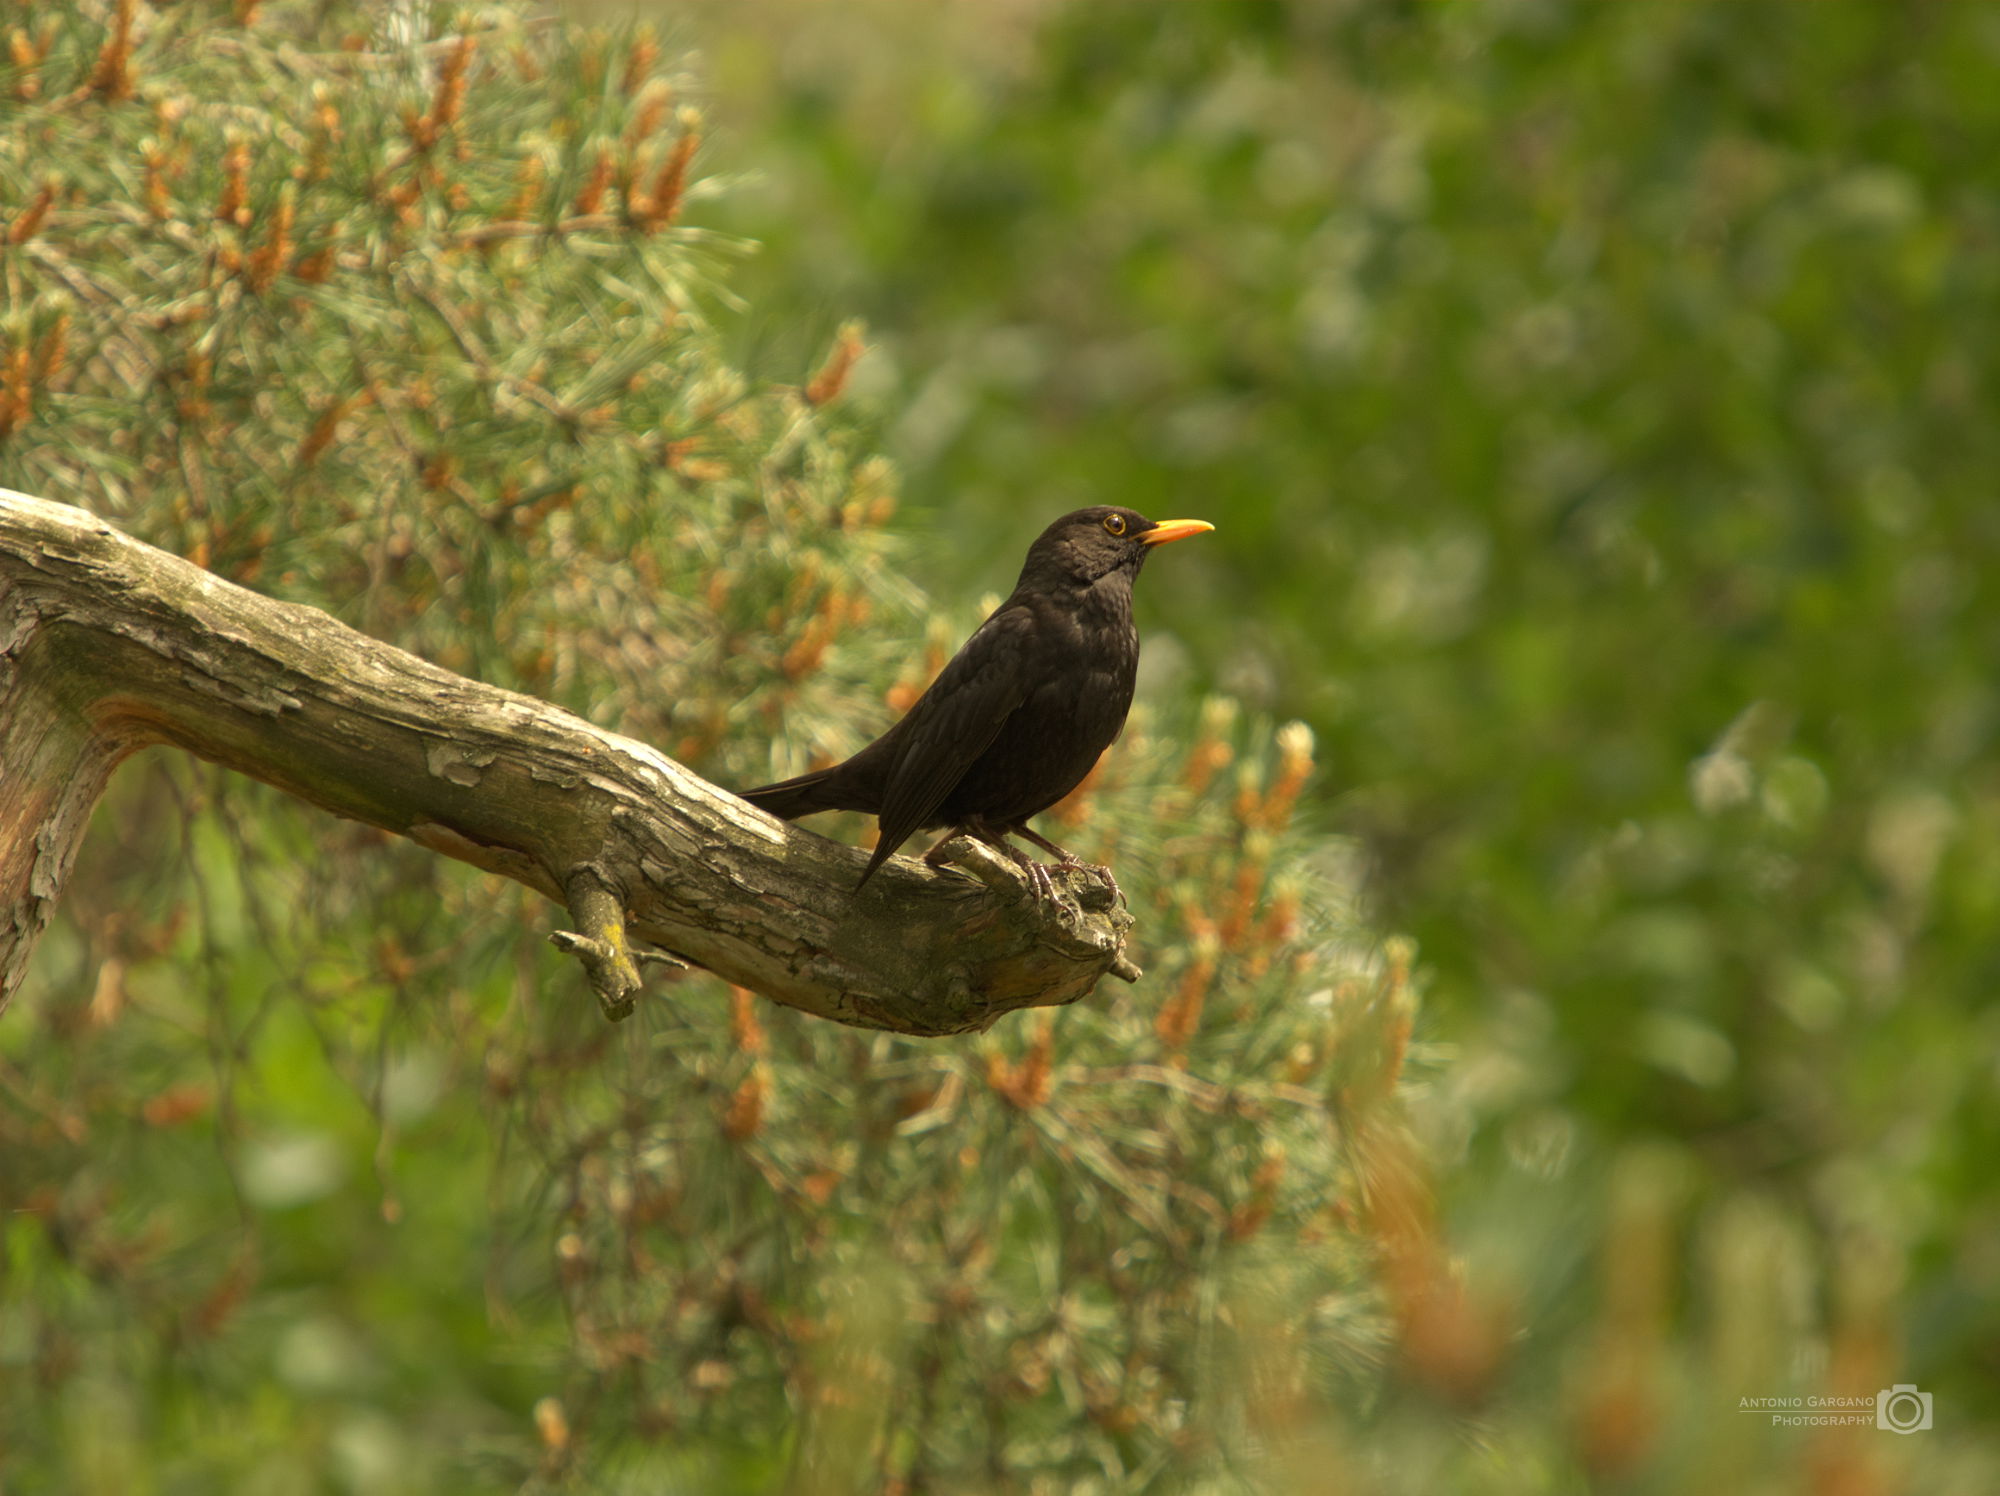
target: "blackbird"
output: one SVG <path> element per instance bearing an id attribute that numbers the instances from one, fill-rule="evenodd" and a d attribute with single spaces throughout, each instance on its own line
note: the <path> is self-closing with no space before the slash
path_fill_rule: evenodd
<path id="1" fill-rule="evenodd" d="M 1027 819 L 1057 802 L 1079 784 L 1124 725 L 1134 690 L 1139 644 L 1132 616 L 1132 584 L 1152 547 L 1213 529 L 1199 520 L 1153 521 L 1128 508 L 1097 506 L 1074 511 L 1053 522 L 1033 544 L 1012 595 L 975 631 L 905 716 L 872 743 L 839 765 L 741 793 L 743 799 L 785 820 L 836 808 L 877 814 L 880 837 L 856 891 L 920 828 L 948 827 L 994 846 L 1027 872 L 1038 896 L 1055 897 L 1048 871 L 1003 839 L 1013 833 L 1056 855 L 1065 867 L 1083 866 L 1075 856 L 1027 827 Z M 948 833 L 925 858 L 933 862 Z"/>

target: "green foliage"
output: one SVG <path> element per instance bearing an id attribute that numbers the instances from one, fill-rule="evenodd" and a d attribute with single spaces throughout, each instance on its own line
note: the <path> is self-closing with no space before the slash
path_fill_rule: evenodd
<path id="1" fill-rule="evenodd" d="M 1975 6 L 1181 3 L 1170 6 L 743 7 L 703 20 L 722 141 L 762 189 L 729 191 L 653 42 L 483 14 L 468 52 L 451 17 L 302 5 L 0 5 L 0 482 L 93 505 L 143 536 L 485 678 L 551 697 L 741 784 L 851 749 L 933 671 L 976 614 L 924 601 L 990 586 L 1050 511 L 1105 498 L 1220 524 L 1140 587 L 1153 708 L 1057 834 L 1115 862 L 1140 914 L 1144 984 L 950 1045 L 846 1034 L 690 978 L 614 1031 L 540 937 L 557 917 L 511 888 L 166 758 L 124 772 L 0 1048 L 0 1478 L 25 1490 L 904 1489 L 1984 1491 L 1995 1485 L 1992 940 L 1997 891 L 1991 616 L 1977 568 L 1993 542 L 1993 25 Z M 1937 1398 L 1933 1432 L 1773 1426 L 1739 1398 L 1857 1396 L 1913 1379 Z M 1416 931 L 1450 1041 L 1410 1074 L 1410 949 L 1375 951 L 1349 901 L 1361 860 L 1387 923 Z M 915 564 L 886 531 L 898 487 L 855 409 L 874 410 L 935 545 Z M 1309 738 L 1262 721 L 1305 714 L 1331 769 L 1294 814 Z M 860 313 L 877 351 L 853 367 L 835 323 Z"/>
<path id="2" fill-rule="evenodd" d="M 1398 1308 L 1367 1286 L 1376 1257 L 1399 1263 L 1405 1299 L 1446 1284 L 1397 1108 L 1414 1004 L 1407 949 L 1380 958 L 1344 903 L 1345 845 L 1292 815 L 1313 766 L 1310 733 L 1165 699 L 1102 766 L 1095 794 L 1055 813 L 1079 851 L 1112 855 L 1140 916 L 1144 984 L 951 1045 L 844 1032 L 690 976 L 613 1030 L 542 936 L 561 918 L 519 890 L 163 754 L 120 773 L 29 982 L 0 1027 L 0 1476 L 11 1490 L 706 1490 L 1188 1486 L 1265 1467 L 1275 1440 L 1365 1405 Z M 696 175 L 699 128 L 649 41 L 495 17 L 415 35 L 361 6 L 0 8 L 0 194 L 12 209 L 0 254 L 0 482 L 100 510 L 141 536 L 484 678 L 554 698 L 740 784 L 857 746 L 975 620 L 897 580 L 893 477 L 843 403 L 848 341 L 810 379 L 752 381 L 727 362 L 726 240 L 690 222 L 715 184 Z"/>
<path id="3" fill-rule="evenodd" d="M 5 76 L 19 103 L 0 154 L 8 201 L 53 200 L 48 214 L 15 218 L 5 313 L 24 377 L 9 386 L 15 429 L 0 452 L 0 475 L 19 488 L 85 502 L 220 572 L 321 606 L 452 666 L 601 714 L 694 758 L 713 750 L 740 699 L 772 674 L 803 675 L 830 636 L 874 604 L 908 612 L 910 600 L 869 546 L 842 543 L 893 512 L 890 473 L 794 389 L 757 389 L 722 360 L 710 315 L 731 244 L 678 218 L 713 188 L 688 172 L 701 125 L 655 57 L 580 38 L 554 54 L 518 26 L 399 45 L 360 9 L 280 43 L 292 12 L 271 11 L 248 31 L 199 6 L 136 10 L 121 99 L 93 86 L 118 35 L 75 11 L 20 27 L 34 62 Z"/>

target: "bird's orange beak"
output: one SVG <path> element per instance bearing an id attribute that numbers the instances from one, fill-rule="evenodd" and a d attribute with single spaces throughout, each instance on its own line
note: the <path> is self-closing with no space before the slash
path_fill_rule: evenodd
<path id="1" fill-rule="evenodd" d="M 1136 538 L 1143 544 L 1150 546 L 1159 545 L 1186 538 L 1213 530 L 1214 526 L 1208 522 L 1192 519 L 1172 519 L 1158 522 L 1153 528 L 1142 533 Z"/>

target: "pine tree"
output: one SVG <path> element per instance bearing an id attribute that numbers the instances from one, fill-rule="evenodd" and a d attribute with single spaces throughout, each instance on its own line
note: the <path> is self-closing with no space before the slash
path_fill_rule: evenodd
<path id="1" fill-rule="evenodd" d="M 1169 700 L 1142 711 L 1085 791 L 1054 812 L 1064 840 L 1116 861 L 1137 918 L 1145 981 L 946 1042 L 852 1032 L 693 973 L 658 980 L 628 1025 L 601 1024 L 524 890 L 172 754 L 148 755 L 116 779 L 33 975 L 1 1026 L 0 1188 L 8 1202 L 1 1440 L 25 1483 L 213 1485 L 250 1477 L 418 1491 L 681 1479 L 700 1489 L 1003 1489 L 1033 1479 L 1128 1490 L 1230 1467 L 1305 1482 L 1314 1441 L 1362 1403 L 1391 1341 L 1439 1387 L 1476 1397 L 1498 1349 L 1439 1251 L 1399 1106 L 1414 1004 L 1409 950 L 1378 950 L 1347 903 L 1344 847 L 1294 818 L 1313 760 L 1309 733 Z M 600 33 L 497 9 L 465 22 L 417 7 L 119 4 L 2 9 L 0 480 L 92 511 L 231 580 L 316 608 L 470 677 L 542 697 L 652 743 L 723 784 L 773 776 L 856 747 L 920 687 L 975 618 L 930 605 L 897 564 L 894 478 L 845 396 L 858 330 L 788 384 L 749 377 L 726 359 L 731 244 L 701 229 L 703 115 L 646 32 Z"/>

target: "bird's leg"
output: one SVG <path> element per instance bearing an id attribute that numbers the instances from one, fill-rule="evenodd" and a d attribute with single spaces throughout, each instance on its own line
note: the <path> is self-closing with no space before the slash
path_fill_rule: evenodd
<path id="1" fill-rule="evenodd" d="M 922 854 L 922 860 L 926 865 L 936 868 L 948 866 L 948 860 L 943 854 L 943 850 L 948 844 L 962 833 L 960 827 L 952 826 L 946 828 L 942 835 Z"/>
<path id="2" fill-rule="evenodd" d="M 1006 840 L 1007 828 L 996 828 L 981 819 L 972 818 L 962 824 L 965 833 L 1003 853 L 1026 874 L 1037 903 L 1047 902 L 1075 909 L 1074 900 L 1057 888 L 1046 866 L 1032 858 Z"/>
<path id="3" fill-rule="evenodd" d="M 1064 868 L 1079 869 L 1099 874 L 1119 903 L 1127 902 L 1122 890 L 1110 868 L 1102 864 L 1086 864 L 1073 853 L 1037 833 L 1024 823 L 1018 823 L 1009 828 L 1011 833 L 1022 837 L 1056 856 Z"/>
<path id="4" fill-rule="evenodd" d="M 977 884 L 984 882 L 967 868 L 955 865 L 953 860 L 947 853 L 948 846 L 965 834 L 963 827 L 952 826 L 947 828 L 922 855 L 921 859 L 925 865 L 957 878 Z"/>

